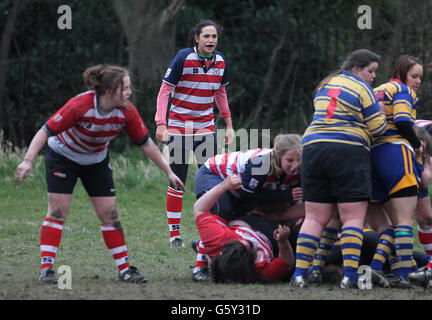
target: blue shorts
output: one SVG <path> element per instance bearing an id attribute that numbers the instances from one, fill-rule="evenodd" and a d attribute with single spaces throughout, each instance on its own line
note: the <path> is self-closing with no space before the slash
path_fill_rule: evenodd
<path id="1" fill-rule="evenodd" d="M 423 171 L 423 167 L 415 158 L 414 152 L 404 144 L 388 143 L 383 143 L 372 148 L 371 152 L 372 168 L 372 196 L 373 200 L 386 201 L 390 199 L 393 195 L 402 190 L 410 188 L 414 189 L 414 195 L 418 195 L 420 187 L 421 175 Z"/>

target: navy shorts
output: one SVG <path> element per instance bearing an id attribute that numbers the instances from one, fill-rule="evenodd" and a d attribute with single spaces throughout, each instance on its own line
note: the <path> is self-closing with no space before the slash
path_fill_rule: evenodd
<path id="1" fill-rule="evenodd" d="M 102 162 L 89 165 L 81 165 L 49 149 L 46 155 L 46 180 L 49 193 L 53 193 L 72 194 L 79 177 L 85 189 L 90 197 L 103 197 L 116 196 L 111 166 L 109 166 L 109 155 Z"/>
<path id="2" fill-rule="evenodd" d="M 369 200 L 371 197 L 372 188 L 371 177 L 371 164 L 369 151 L 362 147 L 341 143 L 332 143 L 322 142 L 308 145 L 303 148 L 301 169 L 303 200 L 312 202 L 325 203 L 334 203 L 355 202 Z"/>
<path id="3" fill-rule="evenodd" d="M 424 167 L 415 159 L 415 155 L 412 149 L 403 144 L 391 143 L 383 143 L 372 148 L 371 152 L 372 172 L 373 191 L 372 195 L 374 200 L 378 200 L 383 202 L 388 200 L 393 197 L 406 197 L 418 195 L 422 172 Z"/>
<path id="4" fill-rule="evenodd" d="M 190 151 L 193 151 L 196 160 L 199 168 L 207 159 L 216 155 L 217 151 L 216 135 L 212 134 L 192 136 L 184 136 L 170 135 L 167 144 L 169 148 L 169 163 L 172 170 L 182 181 L 185 185 L 188 171 Z"/>
<path id="5" fill-rule="evenodd" d="M 215 174 L 209 169 L 205 166 L 201 166 L 197 172 L 195 179 L 195 193 L 197 198 L 199 198 L 208 191 L 217 185 L 223 182 L 225 180 L 219 176 Z M 235 197 L 230 193 L 232 192 L 227 191 L 216 201 L 215 205 L 211 208 L 210 212 L 219 216 L 223 218 L 228 221 L 231 221 L 235 216 L 235 207 L 234 203 Z"/>

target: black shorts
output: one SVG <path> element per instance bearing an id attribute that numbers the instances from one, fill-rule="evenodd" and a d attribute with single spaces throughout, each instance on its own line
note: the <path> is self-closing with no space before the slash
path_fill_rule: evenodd
<path id="1" fill-rule="evenodd" d="M 80 178 L 85 189 L 90 197 L 103 197 L 116 196 L 111 166 L 109 166 L 109 155 L 102 162 L 89 165 L 80 165 L 57 153 L 50 149 L 49 149 L 46 155 L 46 180 L 49 193 L 55 193 L 72 194 L 78 178 Z"/>
<path id="2" fill-rule="evenodd" d="M 322 142 L 312 144 L 304 147 L 302 155 L 301 174 L 302 180 L 303 200 L 312 202 L 325 203 L 332 203 L 355 202 L 369 200 L 371 196 L 372 185 L 371 180 L 371 164 L 369 151 L 362 147 L 358 146 L 354 146 L 342 143 L 330 143 Z"/>

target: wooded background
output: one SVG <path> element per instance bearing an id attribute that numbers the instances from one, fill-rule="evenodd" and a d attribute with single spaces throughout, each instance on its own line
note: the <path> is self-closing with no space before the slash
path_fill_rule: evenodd
<path id="1" fill-rule="evenodd" d="M 214 1 L 192 0 L 61 0 L 1 0 L 0 5 L 0 128 L 9 142 L 18 147 L 27 146 L 34 134 L 52 114 L 73 96 L 86 90 L 82 80 L 82 72 L 91 65 L 102 63 L 120 64 L 130 68 L 135 91 L 132 100 L 137 107 L 154 138 L 154 119 L 156 99 L 161 82 L 170 61 L 179 49 L 186 47 L 189 30 L 202 19 L 211 19 L 225 27 L 217 48 L 227 57 L 230 81 L 227 91 L 235 129 L 246 128 L 270 128 L 272 135 L 282 132 L 302 132 L 312 118 L 314 89 L 321 79 L 337 69 L 351 51 L 364 47 L 379 54 L 382 58 L 375 82 L 375 86 L 389 80 L 394 60 L 402 54 L 411 54 L 421 59 L 425 65 L 423 84 L 419 91 L 420 105 L 417 118 L 432 119 L 431 49 L 432 45 L 432 0 L 379 0 L 371 1 L 335 0 L 316 1 L 310 0 L 220 0 Z M 362 14 L 357 12 L 360 5 L 369 5 L 372 10 L 372 29 L 359 30 L 358 21 Z M 69 5 L 72 11 L 72 29 L 58 29 L 58 20 L 63 14 L 56 12 L 61 5 Z M 125 143 L 113 143 L 116 149 L 124 148 Z M 223 120 L 216 123 L 224 127 Z"/>

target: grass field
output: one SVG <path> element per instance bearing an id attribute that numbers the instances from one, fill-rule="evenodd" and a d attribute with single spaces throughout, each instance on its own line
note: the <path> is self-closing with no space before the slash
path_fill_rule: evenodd
<path id="1" fill-rule="evenodd" d="M 54 285 L 39 284 L 38 277 L 40 263 L 39 242 L 40 227 L 46 212 L 47 203 L 43 156 L 39 156 L 35 162 L 33 175 L 21 185 L 15 185 L 15 169 L 22 155 L 20 151 L 1 150 L 0 158 L 0 300 L 158 300 L 170 301 L 183 300 L 208 300 L 216 302 L 222 300 L 358 300 L 430 299 L 431 293 L 421 288 L 409 290 L 393 289 L 354 290 L 344 291 L 336 285 L 327 285 L 317 288 L 293 289 L 286 283 L 267 285 L 223 285 L 195 283 L 190 280 L 190 271 L 196 255 L 190 247 L 190 242 L 198 236 L 192 216 L 193 192 L 193 178 L 196 168 L 191 168 L 184 200 L 184 209 L 181 232 L 186 248 L 174 249 L 168 246 L 168 230 L 165 211 L 165 199 L 168 180 L 153 164 L 148 162 L 137 148 L 124 154 L 111 154 L 111 164 L 114 170 L 120 219 L 124 229 L 132 264 L 151 278 L 146 285 L 127 284 L 119 282 L 116 267 L 102 239 L 99 221 L 80 182 L 76 187 L 70 213 L 65 223 L 61 244 L 55 262 L 55 269 L 62 265 L 70 266 L 72 271 L 72 289 L 60 289 Z"/>

